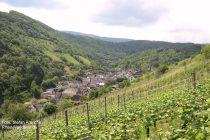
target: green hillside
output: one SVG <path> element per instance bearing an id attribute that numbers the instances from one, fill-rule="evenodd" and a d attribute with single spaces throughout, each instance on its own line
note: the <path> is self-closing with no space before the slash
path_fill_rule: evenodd
<path id="1" fill-rule="evenodd" d="M 0 91 L 0 105 L 11 103 L 23 103 L 33 98 L 40 99 L 40 94 L 48 88 L 55 87 L 59 80 L 65 79 L 65 76 L 76 79 L 79 79 L 88 70 L 94 73 L 113 71 L 120 71 L 126 69 L 141 70 L 145 73 L 149 71 L 147 67 L 152 67 L 156 68 L 160 65 L 165 64 L 171 64 L 179 61 L 191 56 L 199 53 L 202 45 L 190 43 L 175 43 L 151 41 L 132 41 L 120 43 L 113 43 L 88 37 L 71 35 L 57 31 L 42 23 L 18 12 L 14 11 L 10 11 L 9 13 L 0 12 Z M 0 109 L 0 116 L 5 115 Z"/>
<path id="2" fill-rule="evenodd" d="M 60 112 L 49 117 L 42 119 L 39 125 L 39 137 L 42 139 L 50 139 L 54 140 L 59 139 L 71 139 L 75 140 L 79 139 L 120 140 L 124 139 L 145 140 L 153 139 L 155 140 L 168 139 L 172 140 L 177 139 L 208 140 L 210 137 L 210 69 L 210 58 L 209 56 L 210 46 L 205 46 L 199 55 L 189 58 L 176 64 L 170 65 L 168 70 L 163 73 L 158 73 L 158 68 L 156 71 L 146 74 L 142 77 L 132 82 L 131 86 L 124 89 L 114 91 L 98 99 L 90 101 L 86 104 L 67 109 L 66 113 Z M 37 131 L 31 128 L 32 129 L 15 129 L 5 133 L 5 138 L 10 139 L 19 138 L 23 137 L 27 139 L 37 136 Z M 28 126 L 35 126 L 33 124 Z"/>
<path id="3" fill-rule="evenodd" d="M 142 40 L 125 42 L 121 43 L 116 43 L 98 40 L 87 36 L 82 36 L 69 34 L 69 39 L 73 42 L 77 42 L 83 51 L 86 56 L 97 63 L 97 65 L 105 69 L 117 70 L 122 69 L 131 69 L 138 70 L 140 69 L 146 71 L 145 67 L 149 67 L 151 65 L 156 68 L 162 64 L 171 64 L 179 61 L 189 57 L 193 55 L 198 54 L 201 49 L 202 45 L 201 44 L 185 43 L 174 43 L 158 41 L 148 41 Z M 166 53 L 165 58 L 160 58 L 165 60 L 157 60 L 161 57 L 163 53 Z M 150 64 L 147 62 L 153 62 L 151 61 L 155 60 L 154 64 Z M 141 65 L 143 64 L 147 64 L 143 67 Z"/>
<path id="4" fill-rule="evenodd" d="M 61 76 L 65 75 L 64 67 L 67 66 L 71 69 L 79 69 L 84 65 L 90 65 L 91 62 L 82 54 L 80 49 L 73 43 L 67 40 L 63 34 L 41 23 L 15 11 L 11 11 L 10 13 L 5 13 L 1 12 L 0 15 L 0 70 L 1 74 L 0 81 L 0 104 L 6 99 L 10 100 L 23 101 L 27 98 L 30 98 L 34 96 L 39 96 L 40 92 L 46 88 L 46 87 L 55 86 L 54 84 L 59 80 Z M 35 87 L 31 85 L 32 81 L 36 81 Z M 80 57 L 83 59 L 79 62 Z M 35 92 L 31 89 L 35 88 Z"/>

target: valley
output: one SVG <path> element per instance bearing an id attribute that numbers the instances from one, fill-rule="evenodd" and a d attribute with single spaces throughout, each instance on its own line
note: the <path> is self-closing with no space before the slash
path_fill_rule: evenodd
<path id="1" fill-rule="evenodd" d="M 82 140 L 95 139 L 103 140 L 140 139 L 153 139 L 157 140 L 166 139 L 210 139 L 210 116 L 209 112 L 210 86 L 209 80 L 210 76 L 210 47 L 208 44 L 188 43 L 176 43 L 160 41 L 134 40 L 130 39 L 101 37 L 93 35 L 67 31 L 58 31 L 44 24 L 21 13 L 14 11 L 7 12 L 0 12 L 0 119 L 4 123 L 0 124 L 2 135 L 1 139 L 31 139 L 42 140 L 49 139 L 56 140 L 78 139 Z M 31 124 L 12 124 L 13 121 L 27 122 L 30 121 L 36 121 Z"/>

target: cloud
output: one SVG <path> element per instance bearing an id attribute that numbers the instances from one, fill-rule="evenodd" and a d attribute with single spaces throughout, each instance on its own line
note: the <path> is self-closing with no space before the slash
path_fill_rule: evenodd
<path id="1" fill-rule="evenodd" d="M 162 16 L 168 12 L 166 8 L 165 8 L 154 0 L 112 0 L 106 8 L 99 12 L 99 14 L 94 15 L 92 19 L 95 22 L 104 23 L 102 24 L 111 25 L 132 26 L 136 27 L 148 25 L 157 22 Z"/>
<path id="2" fill-rule="evenodd" d="M 4 0 L 1 2 L 7 3 L 9 5 L 16 7 L 27 7 L 42 8 L 56 8 L 61 6 L 59 2 L 56 0 Z"/>
<path id="3" fill-rule="evenodd" d="M 187 26 L 189 27 L 183 26 L 181 27 L 177 27 L 169 31 L 169 32 L 174 33 L 185 33 L 183 32 L 188 33 L 200 33 L 206 31 L 204 29 L 195 27 L 191 27 Z"/>

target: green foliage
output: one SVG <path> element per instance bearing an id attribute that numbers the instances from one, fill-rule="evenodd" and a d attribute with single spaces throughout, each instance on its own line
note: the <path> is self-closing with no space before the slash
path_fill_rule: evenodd
<path id="1" fill-rule="evenodd" d="M 80 108 L 82 110 L 84 106 L 77 107 L 71 109 L 74 114 L 77 110 L 78 113 L 69 117 L 69 129 L 66 130 L 65 121 L 51 118 L 50 125 L 49 124 L 49 117 L 41 123 L 45 124 L 41 128 L 42 135 L 40 135 L 40 139 L 82 139 L 91 136 L 91 139 L 102 139 L 111 140 L 115 139 L 119 140 L 124 139 L 135 139 L 133 140 L 142 139 L 193 139 L 209 139 L 208 131 L 209 129 L 209 107 L 210 80 L 205 80 L 197 83 L 197 89 L 193 90 L 190 88 L 183 87 L 181 83 L 171 90 L 169 88 L 166 92 L 165 89 L 145 97 L 141 96 L 142 93 L 135 93 L 135 99 L 130 101 L 126 100 L 126 111 L 123 106 L 118 107 L 114 105 L 107 109 L 107 117 L 104 116 L 104 109 L 98 105 L 94 104 L 89 106 L 91 109 L 90 119 L 91 129 L 88 130 L 86 117 L 84 119 L 84 114 L 79 112 Z M 35 135 L 34 129 L 30 129 L 25 132 L 26 138 L 30 138 Z M 149 138 L 146 136 L 149 129 Z M 17 136 L 22 136 L 20 132 Z"/>
<path id="2" fill-rule="evenodd" d="M 123 82 L 125 80 L 129 80 L 127 78 L 119 77 L 121 78 L 117 78 L 116 81 L 117 82 Z"/>
<path id="3" fill-rule="evenodd" d="M 37 99 L 39 99 L 41 95 L 42 91 L 43 92 L 41 88 L 41 87 L 38 86 L 35 81 L 32 81 L 31 85 L 31 89 L 30 90 L 34 98 L 35 97 Z"/>
<path id="4" fill-rule="evenodd" d="M 92 90 L 89 94 L 89 99 L 94 99 L 103 95 L 111 91 L 112 90 L 110 86 L 107 87 L 107 86 L 99 88 Z"/>
<path id="5" fill-rule="evenodd" d="M 99 90 L 92 90 L 89 94 L 89 99 L 94 99 L 98 97 L 99 97 Z"/>
<path id="6" fill-rule="evenodd" d="M 8 114 L 6 115 L 8 115 L 10 120 L 20 121 L 24 121 L 31 120 L 34 118 L 34 115 L 28 111 L 24 105 L 22 104 L 10 104 L 7 109 Z"/>
<path id="7" fill-rule="evenodd" d="M 41 84 L 44 78 L 44 72 L 40 65 L 41 64 L 33 63 L 32 63 L 29 69 L 30 70 L 32 75 L 33 75 L 33 80 L 34 78 L 36 82 L 39 86 Z"/>
<path id="8" fill-rule="evenodd" d="M 191 56 L 191 55 L 199 53 L 202 45 L 198 44 L 188 43 L 173 43 L 157 41 L 144 41 L 142 40 L 125 42 L 121 43 L 115 43 L 103 41 L 95 39 L 88 37 L 76 35 L 69 35 L 69 39 L 74 42 L 77 42 L 85 55 L 87 55 L 89 59 L 96 61 L 97 66 L 106 70 L 132 69 L 139 69 L 147 71 L 149 66 L 155 67 L 155 68 L 162 64 L 170 64 L 184 59 Z"/>
<path id="9" fill-rule="evenodd" d="M 49 115 L 54 113 L 57 109 L 57 108 L 54 104 L 50 103 L 46 103 L 43 108 L 44 112 L 45 112 Z"/>
<path id="10" fill-rule="evenodd" d="M 81 96 L 80 99 L 82 101 L 88 101 L 89 97 L 88 99 L 88 96 Z"/>
<path id="11" fill-rule="evenodd" d="M 129 87 L 131 84 L 129 80 L 123 80 L 123 81 L 119 83 L 119 86 L 120 88 Z"/>
<path id="12" fill-rule="evenodd" d="M 117 78 L 116 80 L 108 82 L 109 83 L 106 83 L 104 87 L 100 87 L 93 90 L 92 89 L 90 93 L 89 91 L 89 99 L 94 99 L 106 94 L 110 92 L 111 90 L 112 92 L 112 85 L 116 85 L 115 84 L 119 86 L 119 88 L 129 87 L 131 85 L 130 81 L 126 78 Z"/>
<path id="13" fill-rule="evenodd" d="M 55 87 L 56 87 L 56 84 L 54 83 L 57 83 L 59 79 L 56 75 L 55 77 L 54 77 L 51 79 L 44 80 L 41 85 L 44 89 Z"/>
<path id="14" fill-rule="evenodd" d="M 72 99 L 66 98 L 65 98 L 60 101 L 62 102 L 60 102 L 56 105 L 58 110 L 63 110 L 73 106 L 74 105 L 72 101 L 70 100 Z"/>
<path id="15" fill-rule="evenodd" d="M 67 66 L 69 64 L 69 58 L 73 59 L 75 58 L 70 57 L 72 54 L 84 56 L 80 53 L 80 49 L 75 46 L 74 47 L 70 41 L 67 41 L 65 35 L 61 33 L 56 31 L 51 28 L 24 15 L 14 11 L 10 11 L 9 13 L 0 12 L 0 17 L 1 19 L 0 24 L 1 28 L 0 33 L 0 105 L 7 99 L 12 100 L 18 99 L 18 101 L 22 102 L 30 96 L 26 96 L 26 92 L 30 95 L 34 95 L 38 98 L 41 90 L 40 85 L 42 85 L 43 89 L 54 86 L 59 79 L 54 77 L 60 77 L 65 74 L 64 70 L 64 66 Z M 66 52 L 63 58 L 65 58 L 68 62 L 62 61 L 54 61 L 52 56 L 58 56 L 58 60 L 62 53 L 62 52 Z M 37 86 L 31 88 L 32 81 L 36 82 Z M 20 98 L 24 96 L 24 98 Z"/>
<path id="16" fill-rule="evenodd" d="M 183 59 L 199 52 L 202 45 L 189 43 L 174 43 L 150 41 L 133 41 L 121 43 L 113 43 L 99 40 L 87 37 L 69 35 L 55 30 L 47 26 L 20 13 L 11 10 L 9 13 L 0 12 L 0 73 L 0 105 L 4 103 L 6 100 L 13 101 L 24 102 L 33 96 L 39 98 L 40 94 L 42 91 L 41 87 L 45 90 L 46 88 L 55 87 L 57 82 L 61 79 L 62 76 L 66 75 L 65 66 L 71 70 L 79 72 L 78 77 L 74 77 L 78 80 L 81 80 L 81 76 L 84 76 L 86 70 L 90 70 L 94 73 L 114 70 L 131 69 L 140 69 L 146 72 L 150 68 L 155 68 L 162 64 L 169 64 Z M 106 87 L 94 92 L 92 97 L 96 97 L 102 95 L 110 91 L 111 87 Z M 120 85 L 120 87 L 130 86 L 128 81 L 123 81 Z M 204 54 L 208 54 L 208 51 L 204 50 Z"/>
<path id="17" fill-rule="evenodd" d="M 209 46 L 204 46 L 206 47 L 202 48 L 201 52 L 205 57 L 206 59 L 210 59 L 210 45 L 207 45 Z"/>
<path id="18" fill-rule="evenodd" d="M 4 115 L 4 113 L 2 109 L 0 109 L 0 117 L 1 119 Z"/>
<path id="19" fill-rule="evenodd" d="M 163 74 L 169 69 L 167 65 L 160 65 L 156 71 L 157 75 L 159 75 Z"/>

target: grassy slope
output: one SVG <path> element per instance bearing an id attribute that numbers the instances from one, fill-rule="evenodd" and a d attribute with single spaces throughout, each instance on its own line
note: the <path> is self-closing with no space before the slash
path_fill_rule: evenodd
<path id="1" fill-rule="evenodd" d="M 89 65 L 92 63 L 87 59 L 82 56 L 78 56 L 84 64 Z"/>

